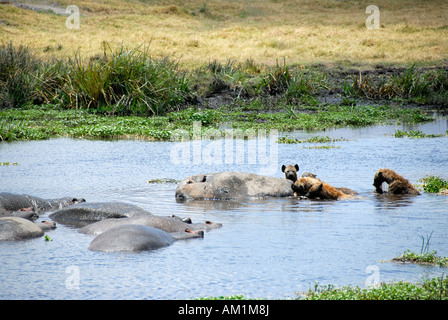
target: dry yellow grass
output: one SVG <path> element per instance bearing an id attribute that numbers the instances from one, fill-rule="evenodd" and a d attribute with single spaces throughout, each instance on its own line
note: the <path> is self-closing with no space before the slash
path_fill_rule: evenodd
<path id="1" fill-rule="evenodd" d="M 197 0 L 184 1 L 176 0 L 141 1 L 135 0 L 72 1 L 59 0 L 60 6 L 77 5 L 81 11 L 80 30 L 71 30 L 64 27 L 67 17 L 49 13 L 41 13 L 0 4 L 0 42 L 12 42 L 17 45 L 25 44 L 35 48 L 38 53 L 55 55 L 60 57 L 71 56 L 77 51 L 88 57 L 102 52 L 105 43 L 113 47 L 123 44 L 133 47 L 140 45 L 148 45 L 155 56 L 169 56 L 180 61 L 183 66 L 195 67 L 214 60 L 225 61 L 229 59 L 241 62 L 251 59 L 257 63 L 272 64 L 277 61 L 302 64 L 319 63 L 335 63 L 365 65 L 380 63 L 407 64 L 416 62 L 431 65 L 447 64 L 448 60 L 448 7 L 445 0 L 433 1 L 374 1 L 380 10 L 380 30 L 367 30 L 365 23 L 368 16 L 365 11 L 372 1 L 300 0 L 213 0 L 209 1 Z M 42 1 L 25 1 L 31 3 L 42 3 Z"/>

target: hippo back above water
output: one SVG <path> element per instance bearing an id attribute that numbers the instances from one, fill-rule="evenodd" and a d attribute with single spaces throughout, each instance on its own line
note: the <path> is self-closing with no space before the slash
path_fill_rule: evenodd
<path id="1" fill-rule="evenodd" d="M 43 230 L 36 224 L 26 219 L 18 217 L 0 217 L 0 241 L 23 240 L 39 237 L 44 234 Z"/>
<path id="2" fill-rule="evenodd" d="M 95 238 L 93 240 L 90 244 L 88 249 L 93 251 L 114 252 L 119 252 L 123 251 L 134 252 L 153 250 L 170 245 L 175 241 L 174 237 L 168 233 L 159 229 L 141 225 L 125 225 L 112 228 L 106 231 Z"/>
<path id="3" fill-rule="evenodd" d="M 57 199 L 44 199 L 24 194 L 17 194 L 2 192 L 4 193 L 0 193 L 0 215 L 7 216 L 11 213 L 26 208 L 33 208 L 36 213 L 56 210 L 79 203 L 85 202 L 85 200 L 81 198 L 68 197 Z"/>
<path id="4" fill-rule="evenodd" d="M 199 174 L 191 176 L 183 180 L 178 184 L 175 195 L 177 199 L 182 200 L 238 200 L 246 198 L 281 197 L 293 196 L 293 192 L 291 187 L 292 181 L 286 179 L 266 176 L 243 172 L 216 172 L 218 173 Z"/>
<path id="5" fill-rule="evenodd" d="M 141 215 L 151 215 L 151 213 L 137 206 L 125 203 L 117 202 L 100 202 L 96 203 L 82 203 L 67 207 L 50 214 L 51 219 L 59 223 L 76 227 L 83 227 L 89 224 L 102 220 L 112 218 L 126 218 Z"/>
<path id="6" fill-rule="evenodd" d="M 87 225 L 79 230 L 80 233 L 98 235 L 106 231 L 107 230 L 117 226 L 129 224 L 144 225 L 160 229 L 169 233 L 180 233 L 188 229 L 192 231 L 207 231 L 222 227 L 222 223 L 215 223 L 207 220 L 205 223 L 187 223 L 176 217 L 149 215 L 139 215 L 133 217 L 118 219 L 106 219 Z"/>

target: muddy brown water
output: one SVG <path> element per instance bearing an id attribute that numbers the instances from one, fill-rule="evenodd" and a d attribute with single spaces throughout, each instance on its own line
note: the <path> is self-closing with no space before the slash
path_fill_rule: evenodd
<path id="1" fill-rule="evenodd" d="M 297 131 L 287 135 L 302 139 L 321 134 L 350 140 L 331 143 L 338 148 L 322 149 L 309 148 L 322 144 L 278 144 L 278 156 L 269 158 L 278 168 L 271 175 L 281 177 L 280 165 L 299 163 L 301 172 L 309 171 L 333 185 L 349 187 L 359 192 L 363 198 L 349 201 L 328 201 L 267 198 L 241 202 L 219 201 L 177 202 L 174 196 L 176 183 L 150 184 L 148 180 L 161 178 L 180 179 L 198 173 L 231 170 L 259 173 L 260 164 L 232 161 L 208 164 L 203 161 L 173 161 L 172 149 L 177 145 L 173 142 L 107 141 L 72 139 L 0 143 L 0 161 L 19 164 L 0 167 L 0 192 L 25 193 L 44 198 L 57 198 L 67 196 L 84 197 L 88 202 L 105 201 L 121 201 L 141 206 L 154 214 L 188 216 L 195 221 L 210 220 L 223 223 L 223 228 L 207 232 L 204 238 L 176 242 L 171 246 L 150 252 L 132 253 L 104 253 L 88 251 L 88 246 L 93 237 L 78 233 L 75 229 L 59 224 L 57 229 L 46 233 L 51 240 L 46 242 L 44 237 L 25 241 L 0 243 L 0 299 L 188 299 L 198 297 L 243 294 L 249 297 L 278 298 L 294 298 L 297 291 L 306 291 L 315 284 L 352 285 L 363 287 L 371 283 L 403 280 L 416 281 L 446 273 L 446 268 L 401 264 L 386 262 L 406 250 L 420 251 L 421 239 L 432 233 L 430 249 L 448 257 L 448 197 L 430 194 L 413 197 L 386 197 L 373 194 L 373 174 L 381 167 L 391 167 L 414 183 L 428 175 L 438 175 L 448 179 L 448 137 L 416 139 L 391 137 L 395 130 L 421 130 L 426 133 L 441 134 L 448 130 L 446 119 L 440 119 L 431 123 L 414 126 L 396 125 L 328 130 L 316 133 Z M 202 141 L 201 150 L 206 150 L 210 142 Z M 49 219 L 45 213 L 39 220 Z"/>

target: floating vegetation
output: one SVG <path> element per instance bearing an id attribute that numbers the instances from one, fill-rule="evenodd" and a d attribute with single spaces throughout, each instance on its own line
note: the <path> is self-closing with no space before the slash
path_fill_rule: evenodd
<path id="1" fill-rule="evenodd" d="M 153 184 L 171 183 L 176 183 L 180 182 L 180 180 L 165 178 L 161 178 L 157 179 L 152 179 L 147 181 L 148 183 Z"/>
<path id="2" fill-rule="evenodd" d="M 306 139 L 300 140 L 296 138 L 292 137 L 284 136 L 285 137 L 280 137 L 277 139 L 277 143 L 291 144 L 310 143 L 329 143 L 339 141 L 350 141 L 347 139 L 342 138 L 338 138 L 334 139 L 327 136 L 317 136 Z"/>
<path id="3" fill-rule="evenodd" d="M 214 109 L 189 108 L 179 111 L 170 112 L 163 116 L 159 115 L 150 117 L 136 116 L 114 116 L 95 113 L 80 109 L 72 109 L 66 110 L 56 105 L 30 105 L 17 109 L 0 109 L 0 141 L 29 140 L 37 140 L 63 136 L 77 138 L 110 139 L 121 139 L 170 140 L 174 132 L 178 129 L 191 134 L 194 122 L 199 122 L 203 130 L 217 129 L 223 126 L 239 130 L 250 130 L 255 134 L 261 130 L 268 132 L 275 130 L 282 132 L 300 129 L 322 129 L 352 125 L 360 126 L 365 125 L 381 124 L 395 120 L 408 123 L 412 123 L 428 121 L 434 119 L 423 114 L 421 110 L 401 108 L 386 106 L 356 106 L 356 108 L 330 105 L 316 107 L 318 112 L 309 113 L 305 112 L 297 113 L 297 118 L 293 119 L 284 112 L 276 112 L 257 110 L 248 112 L 244 110 L 245 102 L 240 106 L 231 105 Z M 326 143 L 338 141 L 347 141 L 343 139 L 332 139 L 328 137 L 315 137 L 301 142 L 316 143 Z M 279 139 L 278 143 L 299 143 L 297 139 L 286 137 Z"/>
<path id="4" fill-rule="evenodd" d="M 423 254 L 419 254 L 406 249 L 401 256 L 393 258 L 392 261 L 394 262 L 411 263 L 424 264 L 437 265 L 441 267 L 448 267 L 448 257 L 443 257 L 437 256 L 437 251 L 428 252 Z"/>
<path id="5" fill-rule="evenodd" d="M 341 148 L 341 146 L 327 145 L 322 145 L 320 146 L 307 146 L 309 147 L 305 146 L 300 147 L 298 148 L 305 149 L 337 149 Z"/>
<path id="6" fill-rule="evenodd" d="M 441 267 L 448 267 L 448 257 L 443 257 L 437 256 L 437 251 L 429 251 L 431 237 L 433 232 L 432 232 L 425 237 L 421 235 L 422 243 L 420 253 L 412 252 L 409 249 L 403 252 L 403 254 L 398 257 L 393 258 L 392 261 L 394 262 L 411 263 L 424 264 L 437 265 Z"/>
<path id="7" fill-rule="evenodd" d="M 396 130 L 394 134 L 394 137 L 397 138 L 407 137 L 412 138 L 429 138 L 444 137 L 448 136 L 448 131 L 444 134 L 427 134 L 419 130 L 414 130 L 406 131 Z"/>
<path id="8" fill-rule="evenodd" d="M 448 189 L 448 181 L 436 176 L 428 176 L 419 180 L 423 183 L 423 190 L 428 193 L 438 193 Z"/>
<path id="9" fill-rule="evenodd" d="M 7 162 L 0 162 L 0 166 L 10 166 L 10 165 L 14 166 L 18 166 L 19 164 L 16 162 L 11 162 L 13 163 Z"/>
<path id="10" fill-rule="evenodd" d="M 314 288 L 304 293 L 298 293 L 298 299 L 309 300 L 448 300 L 448 278 L 443 276 L 425 280 L 420 283 L 410 283 L 405 281 L 401 281 L 394 283 L 380 283 L 377 287 L 365 288 L 346 286 L 339 288 L 332 285 L 322 286 L 317 283 Z"/>

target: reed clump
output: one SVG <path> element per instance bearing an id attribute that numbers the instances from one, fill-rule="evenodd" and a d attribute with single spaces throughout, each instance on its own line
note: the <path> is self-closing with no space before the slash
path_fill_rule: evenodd
<path id="1" fill-rule="evenodd" d="M 0 45 L 0 108 L 19 108 L 27 104 L 58 104 L 67 109 L 84 109 L 105 114 L 134 115 L 156 115 L 175 110 L 192 98 L 190 87 L 185 73 L 180 71 L 176 63 L 168 59 L 153 59 L 146 48 L 129 49 L 122 46 L 117 51 L 105 50 L 103 55 L 87 59 L 78 55 L 65 61 L 55 60 L 45 61 L 33 55 L 30 49 L 22 46 L 16 47 L 10 43 L 6 45 Z"/>
<path id="2" fill-rule="evenodd" d="M 373 76 L 368 74 L 364 75 L 360 72 L 359 75 L 353 76 L 351 81 L 344 82 L 344 92 L 346 97 L 364 98 L 375 100 L 404 100 L 424 104 L 437 104 L 446 105 L 448 98 L 448 71 L 443 69 L 439 70 L 430 70 L 426 72 L 417 72 L 414 64 L 408 68 L 396 74 L 386 77 L 381 77 Z"/>

